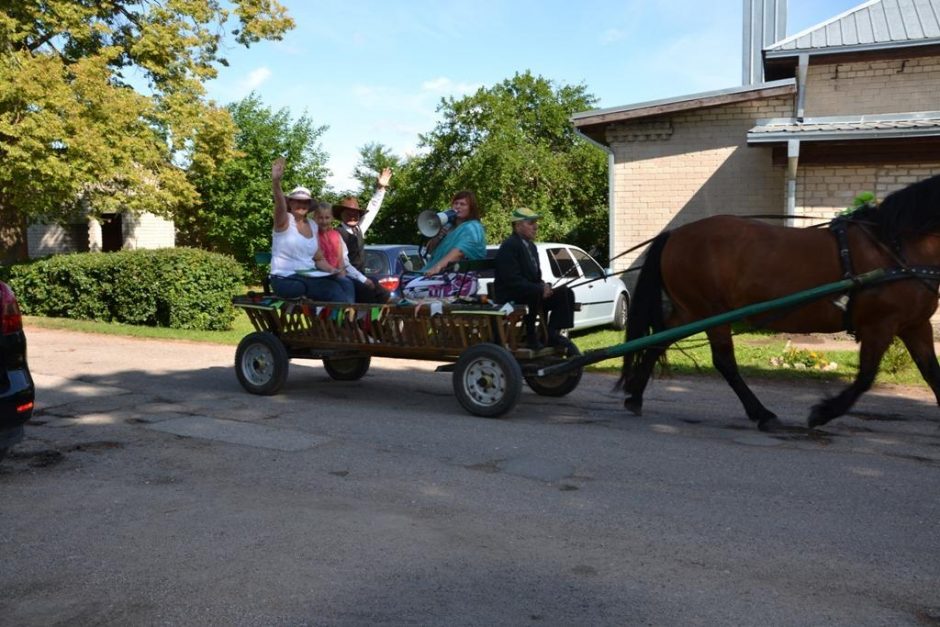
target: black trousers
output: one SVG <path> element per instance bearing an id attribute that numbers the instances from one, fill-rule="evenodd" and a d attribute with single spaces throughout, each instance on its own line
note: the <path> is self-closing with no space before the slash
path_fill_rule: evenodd
<path id="1" fill-rule="evenodd" d="M 574 327 L 574 313 L 575 303 L 573 291 L 567 287 L 559 287 L 554 289 L 550 297 L 544 298 L 540 295 L 525 302 L 529 310 L 524 320 L 527 336 L 530 340 L 537 338 L 535 326 L 538 313 L 544 313 L 548 320 L 547 325 L 548 338 L 551 342 L 558 334 L 560 330 Z"/>
<path id="2" fill-rule="evenodd" d="M 376 282 L 373 283 L 374 287 L 370 287 L 356 280 L 357 281 L 353 281 L 355 289 L 355 302 L 360 303 L 364 303 L 383 304 L 388 302 L 390 295 L 388 291 Z"/>

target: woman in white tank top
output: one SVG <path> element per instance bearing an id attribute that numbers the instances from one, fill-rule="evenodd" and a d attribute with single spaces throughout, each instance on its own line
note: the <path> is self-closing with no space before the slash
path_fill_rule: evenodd
<path id="1" fill-rule="evenodd" d="M 317 300 L 331 302 L 353 302 L 353 298 L 342 284 L 327 277 L 311 277 L 299 273 L 315 269 L 330 270 L 318 248 L 317 226 L 308 216 L 312 201 L 309 190 L 299 186 L 286 195 L 282 191 L 281 184 L 285 163 L 284 158 L 278 158 L 272 166 L 272 185 L 274 202 L 271 269 L 270 280 L 273 291 L 282 298 L 293 298 L 304 296 Z"/>

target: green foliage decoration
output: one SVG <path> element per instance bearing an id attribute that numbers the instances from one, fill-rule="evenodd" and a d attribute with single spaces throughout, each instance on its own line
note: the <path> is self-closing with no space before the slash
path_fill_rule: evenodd
<path id="1" fill-rule="evenodd" d="M 873 192 L 867 191 L 862 191 L 854 197 L 851 205 L 839 213 L 840 216 L 846 216 L 864 207 L 877 204 L 877 200 Z"/>
<path id="2" fill-rule="evenodd" d="M 190 248 L 124 251 L 109 253 L 82 253 L 54 256 L 26 264 L 12 266 L 9 270 L 9 283 L 16 294 L 24 314 L 42 316 L 93 320 L 182 329 L 223 330 L 230 328 L 235 313 L 231 305 L 231 297 L 243 289 L 243 270 L 236 261 L 228 256 Z"/>

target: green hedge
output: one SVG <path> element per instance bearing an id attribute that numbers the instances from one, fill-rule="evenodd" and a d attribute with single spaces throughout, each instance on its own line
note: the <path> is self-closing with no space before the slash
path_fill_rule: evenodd
<path id="1" fill-rule="evenodd" d="M 243 289 L 243 269 L 232 257 L 190 248 L 165 249 L 58 255 L 9 268 L 9 282 L 17 296 L 23 313 L 29 315 L 110 321 L 139 325 L 158 326 L 184 329 L 221 330 L 229 329 L 234 318 L 231 297 Z"/>

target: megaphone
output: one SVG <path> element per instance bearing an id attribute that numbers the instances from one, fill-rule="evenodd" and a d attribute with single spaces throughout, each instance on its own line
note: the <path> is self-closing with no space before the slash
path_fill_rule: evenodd
<path id="1" fill-rule="evenodd" d="M 444 226 L 455 221 L 457 214 L 456 210 L 450 209 L 442 212 L 436 212 L 432 210 L 426 210 L 421 212 L 418 217 L 417 222 L 418 229 L 424 236 L 429 238 L 436 236 Z"/>

